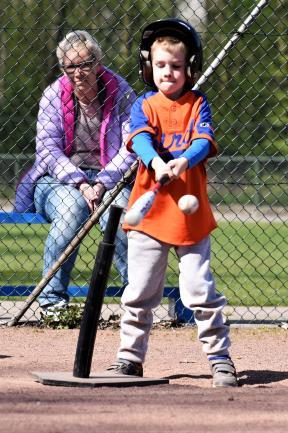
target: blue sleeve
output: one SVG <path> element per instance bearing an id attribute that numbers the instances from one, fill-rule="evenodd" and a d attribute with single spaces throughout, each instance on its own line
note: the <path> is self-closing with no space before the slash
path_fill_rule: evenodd
<path id="1" fill-rule="evenodd" d="M 200 138 L 201 139 L 197 139 L 193 140 L 191 146 L 179 157 L 183 157 L 187 158 L 188 162 L 188 167 L 190 168 L 196 165 L 207 157 L 209 153 L 210 149 L 210 142 L 209 140 Z"/>
<path id="2" fill-rule="evenodd" d="M 131 110 L 130 123 L 130 133 L 140 130 L 144 128 L 150 130 L 153 134 L 153 130 L 151 126 L 148 118 L 143 109 L 143 104 L 145 100 L 149 100 L 149 99 L 155 92 L 150 91 L 139 97 L 137 99 L 132 106 Z"/>
<path id="3" fill-rule="evenodd" d="M 210 136 L 212 141 L 215 140 L 214 133 L 214 131 L 212 123 L 212 115 L 210 107 L 206 97 L 203 93 L 196 91 L 198 92 L 195 92 L 200 94 L 202 98 L 202 102 L 200 108 L 200 112 L 196 121 L 195 126 L 195 131 L 197 134 L 195 138 L 195 139 L 202 138 L 198 136 L 201 135 L 205 134 L 209 136 Z"/>
<path id="4" fill-rule="evenodd" d="M 132 148 L 135 153 L 139 156 L 146 167 L 149 168 L 149 165 L 154 157 L 159 157 L 159 155 L 154 148 L 151 134 L 147 132 L 141 132 L 133 137 L 132 142 Z"/>

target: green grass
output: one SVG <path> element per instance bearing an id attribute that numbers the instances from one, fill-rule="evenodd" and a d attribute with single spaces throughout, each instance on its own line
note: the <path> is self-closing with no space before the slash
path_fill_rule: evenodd
<path id="1" fill-rule="evenodd" d="M 288 305 L 287 295 L 288 283 L 287 278 L 288 256 L 287 247 L 288 225 L 281 223 L 244 223 L 236 222 L 220 224 L 213 237 L 213 250 L 212 265 L 216 278 L 218 290 L 225 293 L 231 305 Z"/>
<path id="2" fill-rule="evenodd" d="M 225 293 L 230 305 L 258 305 L 262 306 L 271 305 L 288 305 L 287 291 L 288 287 L 287 271 L 288 265 L 287 243 L 288 235 L 288 225 L 283 223 L 257 223 L 225 222 L 219 224 L 219 228 L 212 233 L 212 269 L 215 276 L 218 291 Z M 40 281 L 42 269 L 42 256 L 46 237 L 49 226 L 43 225 L 2 225 L 0 229 L 0 267 L 1 271 L 0 285 L 35 285 Z M 71 285 L 89 285 L 98 243 L 102 238 L 96 226 L 83 241 L 72 277 Z M 175 256 L 170 253 L 166 284 L 170 286 L 178 286 L 178 264 Z M 113 266 L 108 284 L 121 286 L 119 277 Z"/>

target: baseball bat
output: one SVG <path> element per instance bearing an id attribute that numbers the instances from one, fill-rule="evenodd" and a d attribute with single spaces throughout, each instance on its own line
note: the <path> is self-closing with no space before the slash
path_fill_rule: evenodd
<path id="1" fill-rule="evenodd" d="M 128 177 L 135 173 L 138 165 L 138 161 L 137 160 L 125 174 L 122 179 L 114 188 L 111 192 L 111 202 L 109 197 L 101 204 L 83 227 L 81 231 L 71 242 L 67 248 L 47 273 L 46 278 L 44 276 L 42 279 L 30 295 L 25 302 L 23 307 L 11 321 L 7 323 L 8 326 L 12 326 L 16 324 L 48 283 L 58 270 L 67 258 L 75 249 L 87 234 L 114 199 L 123 188 L 127 182 Z M 235 33 L 211 64 L 204 72 L 192 88 L 196 90 L 212 75 L 222 62 L 230 50 L 235 47 L 243 33 L 247 30 L 256 19 L 264 7 L 268 4 L 268 0 L 260 0 L 256 6 Z"/>
<path id="2" fill-rule="evenodd" d="M 255 20 L 265 6 L 268 4 L 269 0 L 260 0 L 258 3 L 245 20 L 233 35 L 221 51 L 201 76 L 192 89 L 197 90 L 218 67 L 231 49 L 237 44 L 240 38 L 244 33 L 251 25 Z"/>
<path id="3" fill-rule="evenodd" d="M 155 200 L 156 196 L 160 190 L 162 186 L 166 184 L 169 180 L 169 175 L 164 175 L 151 189 L 138 198 L 132 206 L 127 212 L 124 218 L 125 222 L 132 226 L 135 226 L 139 224 L 151 208 Z"/>

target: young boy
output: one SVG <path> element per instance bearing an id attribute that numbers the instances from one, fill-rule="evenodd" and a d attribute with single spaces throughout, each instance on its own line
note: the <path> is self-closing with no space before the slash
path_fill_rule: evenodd
<path id="1" fill-rule="evenodd" d="M 134 227 L 124 224 L 124 229 L 128 231 L 128 284 L 121 299 L 125 310 L 121 325 L 121 342 L 116 362 L 108 368 L 109 373 L 143 376 L 142 366 L 146 355 L 149 335 L 153 322 L 152 309 L 159 305 L 162 297 L 169 250 L 173 246 L 179 259 L 179 287 L 183 304 L 194 311 L 195 321 L 198 327 L 198 335 L 211 367 L 214 387 L 237 387 L 236 370 L 228 352 L 230 344 L 229 329 L 223 322 L 221 311 L 226 302 L 225 297 L 216 293 L 213 277 L 210 270 L 210 233 L 216 226 L 207 195 L 206 160 L 217 153 L 211 121 L 211 112 L 204 94 L 198 91 L 190 90 L 202 65 L 202 51 L 201 42 L 195 30 L 188 23 L 175 19 L 167 19 L 153 22 L 144 29 L 140 46 L 140 70 L 143 80 L 154 89 L 138 98 L 131 110 L 131 132 L 127 147 L 141 158 L 140 164 L 128 208 L 166 174 L 171 181 L 160 190 L 151 209 L 140 223 Z M 186 194 L 195 195 L 199 201 L 199 209 L 192 215 L 183 214 L 177 204 L 180 197 Z"/>

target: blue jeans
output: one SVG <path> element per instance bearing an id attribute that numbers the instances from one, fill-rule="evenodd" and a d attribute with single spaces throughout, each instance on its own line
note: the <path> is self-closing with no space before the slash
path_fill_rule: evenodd
<path id="1" fill-rule="evenodd" d="M 46 240 L 44 254 L 44 265 L 43 274 L 44 276 L 59 257 L 89 217 L 89 211 L 88 206 L 81 192 L 72 186 L 64 185 L 47 175 L 43 177 L 37 182 L 35 190 L 34 199 L 35 205 L 37 212 L 44 216 L 47 221 L 51 222 L 49 233 Z M 37 299 L 42 307 L 57 303 L 62 300 L 69 302 L 68 286 L 79 248 L 79 246 L 69 257 L 46 286 Z M 127 240 L 126 233 L 119 227 L 116 235 L 115 244 L 114 263 L 121 277 L 122 285 L 127 285 Z M 112 202 L 126 209 L 131 190 L 129 187 L 125 187 Z M 109 217 L 109 207 L 100 218 L 99 223 L 102 231 L 104 231 Z M 95 170 L 87 170 L 86 175 L 91 179 L 95 174 Z"/>

